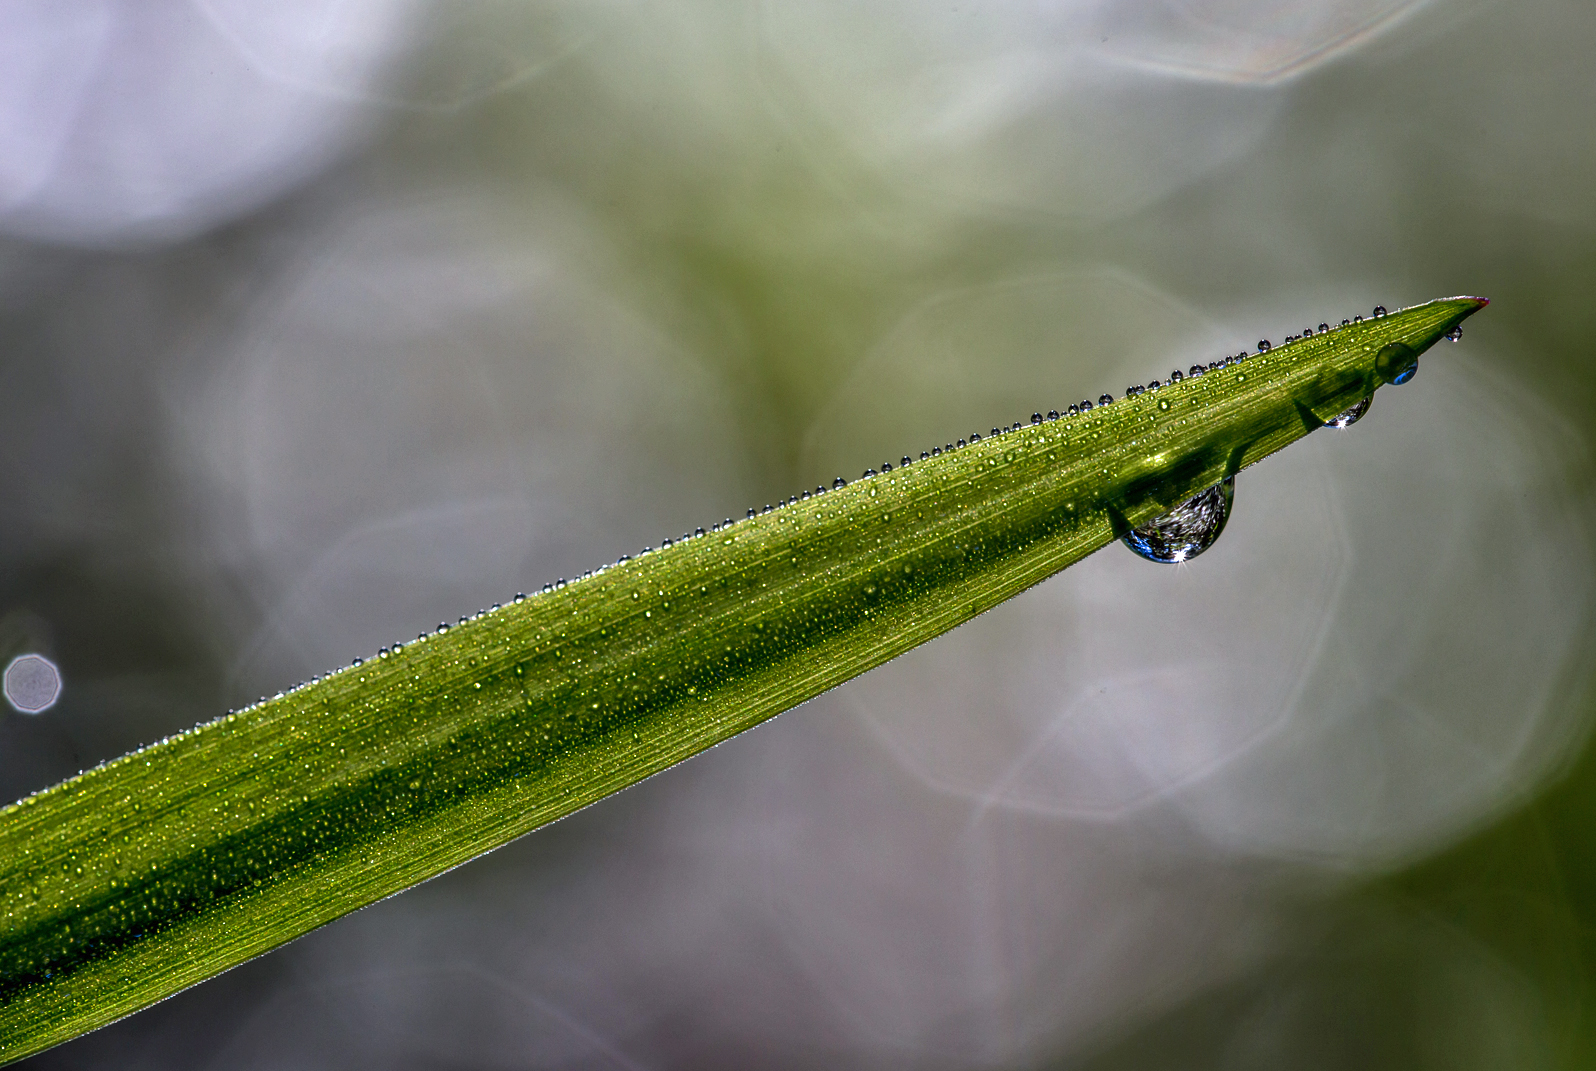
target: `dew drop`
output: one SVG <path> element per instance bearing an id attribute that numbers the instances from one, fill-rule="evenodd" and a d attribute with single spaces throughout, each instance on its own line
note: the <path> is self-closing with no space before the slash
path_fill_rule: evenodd
<path id="1" fill-rule="evenodd" d="M 1349 326 L 1351 323 L 1351 321 L 1347 319 L 1343 319 L 1341 322 L 1341 327 Z"/>
<path id="2" fill-rule="evenodd" d="M 1098 405 L 1105 406 L 1111 404 L 1114 400 L 1111 394 L 1102 394 L 1098 401 Z M 1090 402 L 1084 402 L 1082 406 L 1083 410 L 1088 410 L 1092 407 Z"/>
<path id="3" fill-rule="evenodd" d="M 1050 421 L 1055 421 L 1061 418 L 1061 413 L 1057 410 L 1050 410 L 1047 415 L 1047 419 Z"/>
<path id="4" fill-rule="evenodd" d="M 1160 381 L 1155 379 L 1147 385 L 1147 389 L 1153 391 L 1157 391 L 1161 389 L 1162 385 Z"/>
<path id="5" fill-rule="evenodd" d="M 1269 352 L 1272 348 L 1271 341 L 1264 339 L 1259 341 L 1257 349 L 1261 353 Z"/>
<path id="6" fill-rule="evenodd" d="M 1067 414 L 1070 417 L 1074 417 L 1079 415 L 1080 409 L 1078 405 L 1073 404 L 1068 407 Z"/>
<path id="7" fill-rule="evenodd" d="M 1169 564 L 1189 561 L 1213 545 L 1226 525 L 1234 497 L 1234 477 L 1228 477 L 1219 483 L 1193 496 L 1170 511 L 1135 528 L 1123 537 L 1122 542 L 1136 554 L 1151 561 Z"/>
<path id="8" fill-rule="evenodd" d="M 900 466 L 907 466 L 911 464 L 913 459 L 908 455 L 903 455 L 901 459 Z"/>
<path id="9" fill-rule="evenodd" d="M 1334 428 L 1343 429 L 1358 421 L 1368 412 L 1372 401 L 1372 397 L 1366 397 L 1343 411 L 1333 418 L 1326 422 L 1325 426 Z"/>
<path id="10" fill-rule="evenodd" d="M 1387 316 L 1387 308 L 1381 305 L 1376 305 L 1373 310 L 1373 318 L 1381 318 Z"/>
<path id="11" fill-rule="evenodd" d="M 1443 338 L 1450 342 L 1455 342 L 1461 339 L 1463 331 L 1461 325 L 1455 325 L 1445 333 Z"/>
<path id="12" fill-rule="evenodd" d="M 1205 374 L 1206 368 L 1201 365 L 1193 364 L 1189 369 L 1187 374 L 1192 377 L 1197 377 Z"/>
<path id="13" fill-rule="evenodd" d="M 1043 415 L 1039 412 L 1032 413 L 1031 422 L 1032 425 L 1040 425 L 1043 421 Z"/>
<path id="14" fill-rule="evenodd" d="M 867 468 L 864 472 L 862 478 L 868 478 L 877 475 L 874 469 Z"/>
<path id="15" fill-rule="evenodd" d="M 921 461 L 928 460 L 931 455 L 930 452 L 922 450 L 920 457 Z"/>
<path id="16" fill-rule="evenodd" d="M 1353 323 L 1362 323 L 1364 318 L 1360 315 L 1356 315 L 1353 319 Z"/>
<path id="17" fill-rule="evenodd" d="M 1322 334 L 1329 331 L 1330 327 L 1328 323 L 1321 323 L 1318 328 L 1318 331 Z"/>
<path id="18" fill-rule="evenodd" d="M 962 439 L 957 440 L 957 448 L 961 449 L 966 446 L 966 440 Z"/>
<path id="19" fill-rule="evenodd" d="M 1184 378 L 1183 373 L 1177 369 L 1170 374 L 1169 382 L 1172 384 L 1181 382 Z"/>
<path id="20" fill-rule="evenodd" d="M 835 489 L 839 489 L 846 486 L 846 480 L 839 476 L 834 479 L 833 488 Z"/>
<path id="21" fill-rule="evenodd" d="M 1376 356 L 1375 365 L 1377 373 L 1388 382 L 1394 385 L 1401 385 L 1411 380 L 1416 372 L 1418 355 L 1412 348 L 1402 343 L 1391 343 L 1380 350 Z"/>

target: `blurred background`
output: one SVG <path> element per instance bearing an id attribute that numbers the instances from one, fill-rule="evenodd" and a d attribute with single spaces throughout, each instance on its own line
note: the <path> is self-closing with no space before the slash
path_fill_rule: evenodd
<path id="1" fill-rule="evenodd" d="M 1595 422 L 1596 8 L 1581 0 L 1119 0 L 747 3 L 16 0 L 0 9 L 0 655 L 10 665 L 0 717 L 0 794 L 8 799 L 515 593 L 876 462 L 1371 309 L 1468 292 L 1493 303 L 1353 429 L 1321 432 L 1242 476 L 1225 539 L 1189 566 L 1155 567 L 1115 545 L 942 639 L 640 786 L 27 1065 L 42 1068 L 1572 1068 L 1596 1065 L 1596 757 L 1590 741 L 1596 586 L 1590 435 Z"/>

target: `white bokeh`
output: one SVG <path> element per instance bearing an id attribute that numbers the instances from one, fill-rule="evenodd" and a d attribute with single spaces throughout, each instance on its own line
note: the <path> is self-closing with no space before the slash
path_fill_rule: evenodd
<path id="1" fill-rule="evenodd" d="M 35 714 L 44 712 L 56 703 L 61 692 L 62 683 L 58 666 L 42 655 L 30 653 L 17 656 L 8 663 L 1 679 L 5 697 L 12 707 L 20 713 Z"/>
<path id="2" fill-rule="evenodd" d="M 1092 28 L 1100 34 L 1106 53 L 1146 69 L 1164 71 L 1191 78 L 1261 85 L 1287 80 L 1364 47 L 1433 0 L 1151 0 L 1142 3 L 1110 2 L 1101 4 Z"/>
<path id="3" fill-rule="evenodd" d="M 448 196 L 386 200 L 339 213 L 284 271 L 280 287 L 263 297 L 206 382 L 181 385 L 171 402 L 183 432 L 175 447 L 195 472 L 202 523 L 216 533 L 217 566 L 237 572 L 266 620 L 237 667 L 246 675 L 321 671 L 479 608 L 713 520 L 742 480 L 733 443 L 737 427 L 722 387 L 695 357 L 595 279 L 610 256 L 601 237 L 571 207 L 552 200 L 534 209 L 460 191 Z"/>
<path id="4" fill-rule="evenodd" d="M 762 6 L 757 41 L 760 80 L 772 111 L 786 121 L 791 137 L 813 148 L 809 163 L 824 173 L 838 170 L 832 143 L 840 141 L 885 184 L 920 201 L 977 213 L 1036 214 L 1085 223 L 1101 222 L 1145 207 L 1238 156 L 1264 135 L 1284 101 L 1277 95 L 1177 77 L 1123 64 L 1104 52 L 1090 4 L 978 3 L 930 10 L 920 5 L 770 4 Z"/>
<path id="5" fill-rule="evenodd" d="M 258 207 L 319 172 L 360 138 L 375 116 L 354 101 L 391 74 L 391 67 L 414 46 L 415 5 L 404 0 L 369 0 L 332 6 L 301 3 L 271 4 L 272 17 L 238 18 L 234 5 L 87 0 L 72 4 L 22 0 L 0 7 L 0 234 L 77 244 L 142 242 L 186 237 Z"/>

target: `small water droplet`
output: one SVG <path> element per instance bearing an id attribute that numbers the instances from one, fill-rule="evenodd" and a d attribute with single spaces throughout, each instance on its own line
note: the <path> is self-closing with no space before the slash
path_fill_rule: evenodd
<path id="1" fill-rule="evenodd" d="M 1161 389 L 1162 385 L 1160 381 L 1155 379 L 1147 385 L 1147 389 L 1153 391 L 1157 391 Z"/>
<path id="2" fill-rule="evenodd" d="M 352 660 L 351 667 L 357 667 L 363 665 L 363 659 L 358 657 L 357 657 Z"/>
<path id="3" fill-rule="evenodd" d="M 1032 413 L 1031 422 L 1033 426 L 1041 424 L 1043 420 L 1043 415 L 1039 412 Z"/>
<path id="4" fill-rule="evenodd" d="M 1376 305 L 1373 310 L 1373 318 L 1381 318 L 1387 315 L 1386 307 L 1382 305 Z"/>
<path id="5" fill-rule="evenodd" d="M 930 456 L 932 456 L 930 452 L 922 450 L 921 454 L 919 459 L 923 461 L 929 459 Z"/>
<path id="6" fill-rule="evenodd" d="M 703 537 L 706 533 L 704 527 L 695 527 L 694 537 Z M 823 488 L 819 489 L 823 491 Z"/>
<path id="7" fill-rule="evenodd" d="M 1321 334 L 1329 331 L 1330 327 L 1328 323 L 1321 323 L 1318 328 L 1318 330 Z"/>
<path id="8" fill-rule="evenodd" d="M 1343 411 L 1333 418 L 1326 422 L 1325 426 L 1339 429 L 1343 429 L 1358 421 L 1367 413 L 1372 402 L 1372 397 L 1366 397 Z"/>
<path id="9" fill-rule="evenodd" d="M 1197 377 L 1205 374 L 1206 368 L 1201 365 L 1193 364 L 1188 371 L 1188 375 L 1192 377 Z"/>
<path id="10" fill-rule="evenodd" d="M 458 624 L 464 625 L 468 622 L 468 618 L 462 615 L 458 620 Z"/>
<path id="11" fill-rule="evenodd" d="M 448 631 L 450 625 L 446 622 L 440 622 L 440 623 L 436 631 L 440 633 Z"/>
<path id="12" fill-rule="evenodd" d="M 839 489 L 846 486 L 846 480 L 839 476 L 834 479 L 833 488 L 835 489 Z"/>
<path id="13" fill-rule="evenodd" d="M 1080 409 L 1078 405 L 1072 404 L 1068 407 L 1067 414 L 1070 417 L 1074 417 L 1079 415 Z"/>
<path id="14" fill-rule="evenodd" d="M 956 448 L 963 449 L 966 445 L 966 441 L 962 438 L 957 440 Z"/>
<path id="15" fill-rule="evenodd" d="M 1394 385 L 1401 385 L 1411 380 L 1416 372 L 1418 355 L 1412 348 L 1402 343 L 1392 343 L 1382 348 L 1376 356 L 1375 365 L 1377 373 L 1388 382 Z"/>
<path id="16" fill-rule="evenodd" d="M 1343 319 L 1341 322 L 1341 326 L 1345 327 L 1350 325 L 1351 321 L 1348 319 Z"/>
<path id="17" fill-rule="evenodd" d="M 1158 409 L 1167 411 L 1170 407 L 1170 402 L 1166 399 L 1160 399 L 1158 403 Z"/>
<path id="18" fill-rule="evenodd" d="M 908 455 L 903 455 L 901 459 L 900 466 L 907 466 L 911 464 L 913 459 Z"/>
<path id="19" fill-rule="evenodd" d="M 1193 496 L 1170 511 L 1135 528 L 1123 537 L 1122 542 L 1135 553 L 1151 561 L 1162 563 L 1177 563 L 1191 560 L 1213 545 L 1225 526 L 1234 499 L 1234 477 L 1228 477 L 1219 483 Z"/>
<path id="20" fill-rule="evenodd" d="M 877 475 L 874 469 L 867 468 L 863 474 L 863 478 L 868 478 Z"/>
<path id="21" fill-rule="evenodd" d="M 1050 410 L 1047 415 L 1047 419 L 1050 421 L 1055 421 L 1061 418 L 1061 413 L 1057 410 Z"/>
<path id="22" fill-rule="evenodd" d="M 1181 382 L 1184 378 L 1183 373 L 1177 369 L 1170 374 L 1169 382 L 1172 384 Z"/>
<path id="23" fill-rule="evenodd" d="M 931 456 L 935 457 L 941 455 L 943 451 L 941 447 L 933 447 L 931 451 Z"/>
<path id="24" fill-rule="evenodd" d="M 1303 328 L 1302 337 L 1306 338 L 1311 337 L 1314 333 L 1312 326 Z"/>
<path id="25" fill-rule="evenodd" d="M 1114 400 L 1112 395 L 1108 394 L 1102 394 L 1098 400 L 1099 406 L 1105 406 L 1111 404 Z M 1083 411 L 1089 410 L 1092 406 L 1088 400 L 1082 404 Z"/>
<path id="26" fill-rule="evenodd" d="M 1443 338 L 1450 342 L 1455 342 L 1461 339 L 1463 332 L 1461 325 L 1455 325 L 1445 333 Z"/>
<path id="27" fill-rule="evenodd" d="M 1261 339 L 1258 344 L 1257 349 L 1259 353 L 1264 353 L 1269 352 L 1272 348 L 1271 342 L 1267 339 Z"/>
<path id="28" fill-rule="evenodd" d="M 1353 323 L 1362 323 L 1364 318 L 1360 315 L 1355 315 L 1353 318 Z"/>

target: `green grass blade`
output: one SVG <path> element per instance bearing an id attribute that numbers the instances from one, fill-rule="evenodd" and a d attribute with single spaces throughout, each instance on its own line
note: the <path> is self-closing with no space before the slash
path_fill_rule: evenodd
<path id="1" fill-rule="evenodd" d="M 0 811 L 0 1059 L 16 1059 L 112 1021 L 362 906 L 437 874 L 705 749 L 954 627 L 1113 541 L 1117 535 L 1293 441 L 1371 393 L 1481 305 L 1482 299 L 1456 297 L 1321 333 L 1213 372 L 1071 417 L 1012 430 L 608 568 L 113 761 Z"/>

